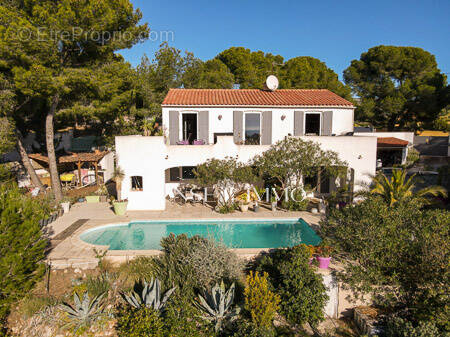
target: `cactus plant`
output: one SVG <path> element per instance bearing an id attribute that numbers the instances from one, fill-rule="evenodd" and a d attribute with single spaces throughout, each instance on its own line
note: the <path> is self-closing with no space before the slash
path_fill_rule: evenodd
<path id="1" fill-rule="evenodd" d="M 134 288 L 135 290 L 128 294 L 123 293 L 121 294 L 125 301 L 132 307 L 137 308 L 145 307 L 154 309 L 156 311 L 163 311 L 168 300 L 177 287 L 174 287 L 168 290 L 161 300 L 161 290 L 160 281 L 157 279 L 154 280 L 153 279 L 148 283 L 145 281 L 136 283 Z"/>
<path id="2" fill-rule="evenodd" d="M 233 283 L 227 291 L 222 280 L 221 285 L 217 284 L 212 288 L 211 293 L 204 292 L 204 296 L 200 295 L 198 296 L 199 302 L 197 302 L 197 307 L 207 315 L 200 317 L 211 322 L 215 325 L 215 331 L 218 332 L 223 329 L 223 323 L 230 322 L 236 319 L 239 312 L 239 308 L 233 308 L 232 306 L 234 299 L 235 284 Z"/>
<path id="3" fill-rule="evenodd" d="M 103 313 L 103 309 L 101 305 L 101 301 L 104 294 L 101 294 L 91 299 L 88 293 L 84 292 L 82 302 L 79 296 L 76 292 L 74 295 L 74 306 L 71 305 L 65 302 L 61 304 L 61 309 L 67 314 L 69 321 L 68 325 L 75 327 L 75 331 L 83 327 L 88 327 Z"/>

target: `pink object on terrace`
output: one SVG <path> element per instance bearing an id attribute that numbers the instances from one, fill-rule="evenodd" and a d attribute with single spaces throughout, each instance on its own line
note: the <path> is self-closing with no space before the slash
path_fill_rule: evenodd
<path id="1" fill-rule="evenodd" d="M 205 141 L 202 139 L 196 139 L 195 141 L 194 139 L 193 145 L 205 145 Z"/>
<path id="2" fill-rule="evenodd" d="M 182 141 L 178 141 L 177 144 L 178 145 L 189 145 L 189 141 L 187 140 L 180 140 Z"/>
<path id="3" fill-rule="evenodd" d="M 330 263 L 331 257 L 322 257 L 318 256 L 317 259 L 319 263 L 319 268 L 324 269 L 328 269 Z"/>

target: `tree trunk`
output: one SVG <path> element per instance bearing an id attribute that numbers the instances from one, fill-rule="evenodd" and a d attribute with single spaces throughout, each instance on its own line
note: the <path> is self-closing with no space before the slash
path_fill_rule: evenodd
<path id="1" fill-rule="evenodd" d="M 121 179 L 117 179 L 116 182 L 116 189 L 117 197 L 117 201 L 121 201 L 121 193 L 122 181 Z"/>
<path id="2" fill-rule="evenodd" d="M 55 96 L 51 103 L 50 109 L 46 117 L 46 141 L 49 164 L 50 173 L 52 188 L 56 202 L 60 201 L 63 197 L 61 185 L 58 171 L 57 166 L 55 149 L 54 144 L 54 130 L 53 121 L 55 112 L 59 102 L 59 97 Z"/>
<path id="3" fill-rule="evenodd" d="M 23 138 L 21 132 L 17 129 L 16 128 L 15 132 L 17 144 L 17 149 L 21 159 L 22 164 L 26 170 L 34 186 L 39 188 L 42 193 L 44 191 L 44 187 L 42 183 L 38 177 L 33 166 L 32 165 L 25 148 L 23 142 Z"/>

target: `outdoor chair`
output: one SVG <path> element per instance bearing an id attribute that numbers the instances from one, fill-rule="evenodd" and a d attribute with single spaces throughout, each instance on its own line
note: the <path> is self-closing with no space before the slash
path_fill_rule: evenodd
<path id="1" fill-rule="evenodd" d="M 194 139 L 193 145 L 205 145 L 205 141 L 202 139 L 196 139 L 195 141 Z"/>
<path id="2" fill-rule="evenodd" d="M 182 140 L 175 143 L 178 145 L 189 145 L 189 141 L 187 140 Z"/>
<path id="3" fill-rule="evenodd" d="M 175 201 L 179 200 L 185 203 L 185 204 L 188 202 L 194 202 L 194 197 L 191 192 L 183 194 L 178 191 L 180 190 L 174 189 L 173 190 L 174 199 Z"/>

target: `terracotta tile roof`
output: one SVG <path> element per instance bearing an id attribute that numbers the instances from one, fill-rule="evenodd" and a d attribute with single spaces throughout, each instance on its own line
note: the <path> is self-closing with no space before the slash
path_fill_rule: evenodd
<path id="1" fill-rule="evenodd" d="M 408 145 L 410 143 L 409 142 L 398 138 L 392 137 L 381 137 L 377 138 L 377 143 L 378 147 L 404 147 Z"/>
<path id="2" fill-rule="evenodd" d="M 353 107 L 352 103 L 341 97 L 326 89 L 279 89 L 275 91 L 269 91 L 257 89 L 170 89 L 162 104 L 169 106 L 261 106 L 338 106 Z"/>

